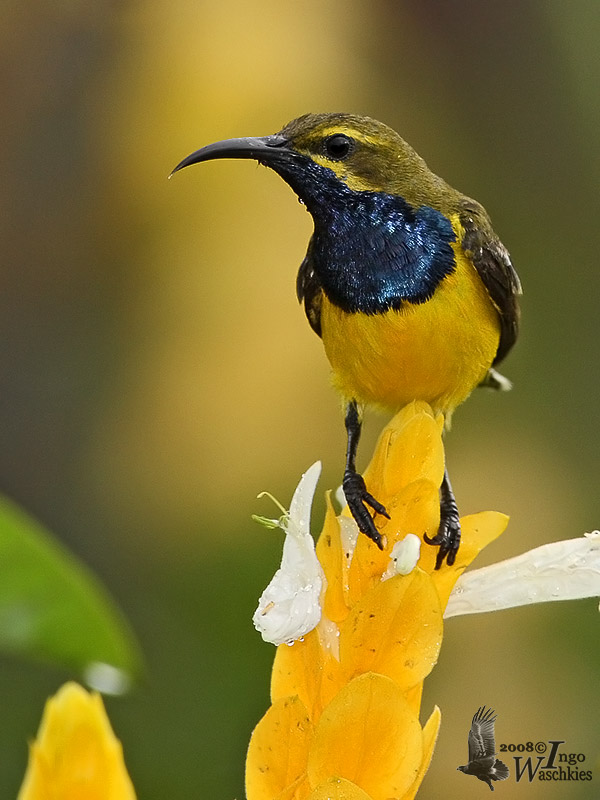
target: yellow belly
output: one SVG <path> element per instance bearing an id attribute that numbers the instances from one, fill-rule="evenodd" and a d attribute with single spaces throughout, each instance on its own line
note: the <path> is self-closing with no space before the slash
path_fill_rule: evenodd
<path id="1" fill-rule="evenodd" d="M 420 304 L 407 304 L 401 309 L 374 315 L 358 313 L 348 314 L 323 298 L 321 318 L 323 344 L 333 370 L 333 382 L 345 399 L 378 406 L 395 411 L 414 400 L 425 400 L 436 411 L 448 413 L 465 400 L 474 388 L 485 376 L 497 352 L 500 328 L 498 314 L 476 270 L 456 246 L 457 270 L 442 281 L 430 301 Z"/>

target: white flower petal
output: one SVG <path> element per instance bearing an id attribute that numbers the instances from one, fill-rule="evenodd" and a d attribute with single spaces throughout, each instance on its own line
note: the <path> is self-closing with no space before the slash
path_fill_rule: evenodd
<path id="1" fill-rule="evenodd" d="M 104 694 L 116 696 L 125 694 L 130 691 L 132 684 L 132 680 L 130 676 L 122 670 L 107 663 L 94 661 L 87 664 L 84 671 L 84 681 L 93 689 Z"/>
<path id="2" fill-rule="evenodd" d="M 394 563 L 391 570 L 392 574 L 408 575 L 414 569 L 417 564 L 420 555 L 421 539 L 417 536 L 413 534 L 408 534 L 394 545 L 390 554 L 391 559 Z"/>
<path id="3" fill-rule="evenodd" d="M 600 596 L 600 532 L 596 531 L 579 538 L 547 544 L 505 561 L 463 574 L 459 579 L 450 597 L 444 616 L 448 618 L 453 616 L 499 610 L 533 603 L 585 598 Z"/>
<path id="4" fill-rule="evenodd" d="M 299 639 L 315 628 L 321 617 L 320 596 L 324 579 L 322 568 L 316 556 L 314 541 L 310 533 L 310 515 L 313 498 L 322 465 L 317 461 L 303 476 L 294 494 L 288 516 L 283 518 L 281 525 L 286 532 L 281 565 L 260 598 L 258 607 L 253 617 L 254 624 L 264 640 L 277 645 Z"/>
<path id="5" fill-rule="evenodd" d="M 346 498 L 343 489 L 342 485 L 339 485 L 334 493 L 334 497 L 339 507 L 343 510 L 347 504 Z"/>
<path id="6" fill-rule="evenodd" d="M 289 517 L 290 523 L 295 525 L 300 533 L 304 535 L 310 534 L 310 519 L 312 504 L 316 488 L 320 475 L 322 466 L 320 461 L 317 461 L 304 473 L 294 493 L 290 506 Z"/>
<path id="7" fill-rule="evenodd" d="M 304 584 L 280 569 L 276 573 L 271 582 L 261 597 L 253 618 L 253 623 L 265 641 L 278 645 L 300 639 L 316 627 L 321 617 L 321 610 L 319 599 L 323 580 L 320 576 L 312 583 Z"/>
<path id="8" fill-rule="evenodd" d="M 339 649 L 339 641 L 340 633 L 338 625 L 323 615 L 318 625 L 319 641 L 323 649 L 328 652 L 338 661 L 340 660 Z"/>
<path id="9" fill-rule="evenodd" d="M 358 526 L 354 518 L 341 515 L 338 518 L 340 529 L 340 538 L 343 552 L 347 561 L 347 566 L 351 564 L 352 559 L 360 533 Z"/>

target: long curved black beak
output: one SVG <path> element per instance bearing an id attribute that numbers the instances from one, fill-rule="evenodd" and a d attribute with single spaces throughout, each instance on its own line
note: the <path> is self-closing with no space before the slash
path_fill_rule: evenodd
<path id="1" fill-rule="evenodd" d="M 237 138 L 219 141 L 208 145 L 194 152 L 185 158 L 174 168 L 171 175 L 189 165 L 209 160 L 223 158 L 247 158 L 254 159 L 266 165 L 271 165 L 279 162 L 288 161 L 298 155 L 287 147 L 288 141 L 285 137 L 277 134 L 264 137 L 253 137 Z"/>

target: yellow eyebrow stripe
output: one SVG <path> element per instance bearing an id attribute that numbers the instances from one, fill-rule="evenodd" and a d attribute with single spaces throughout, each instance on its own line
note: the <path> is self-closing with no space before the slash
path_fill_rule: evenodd
<path id="1" fill-rule="evenodd" d="M 350 137 L 361 143 L 375 146 L 378 143 L 375 137 L 363 133 L 350 126 L 338 125 L 327 127 L 319 131 L 319 138 L 325 138 L 337 134 L 342 134 Z"/>

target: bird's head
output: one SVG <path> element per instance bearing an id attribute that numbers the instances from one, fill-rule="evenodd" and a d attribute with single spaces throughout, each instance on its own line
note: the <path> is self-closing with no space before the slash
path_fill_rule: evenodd
<path id="1" fill-rule="evenodd" d="M 251 158 L 271 168 L 283 177 L 313 214 L 318 213 L 339 199 L 346 203 L 353 193 L 365 191 L 399 195 L 412 206 L 437 205 L 450 189 L 442 180 L 429 171 L 425 163 L 411 147 L 391 128 L 369 117 L 340 113 L 306 114 L 289 123 L 276 134 L 263 137 L 251 137 L 225 140 L 211 144 L 191 154 L 176 167 L 174 172 L 188 165 L 218 158 Z"/>

